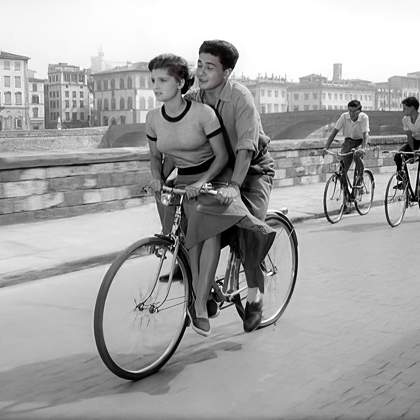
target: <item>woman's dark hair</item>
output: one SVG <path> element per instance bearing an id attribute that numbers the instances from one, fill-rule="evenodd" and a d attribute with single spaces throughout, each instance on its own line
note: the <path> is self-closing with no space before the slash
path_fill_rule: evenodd
<path id="1" fill-rule="evenodd" d="M 360 102 L 361 101 L 355 100 L 351 100 L 348 104 L 347 106 L 349 107 L 356 108 L 359 110 L 363 109 L 362 108 L 362 106 Z"/>
<path id="2" fill-rule="evenodd" d="M 417 111 L 419 108 L 419 102 L 417 98 L 415 97 L 406 97 L 402 102 L 402 104 L 407 106 L 408 107 L 414 107 Z"/>
<path id="3" fill-rule="evenodd" d="M 212 55 L 218 57 L 224 69 L 234 69 L 236 64 L 239 57 L 239 53 L 235 46 L 227 41 L 221 40 L 208 40 L 203 42 L 199 49 L 199 54 L 203 53 L 207 53 Z"/>
<path id="4" fill-rule="evenodd" d="M 185 94 L 193 84 L 194 80 L 194 76 L 190 72 L 189 68 L 188 63 L 185 59 L 179 56 L 172 54 L 161 54 L 152 59 L 148 64 L 149 71 L 157 69 L 166 69 L 168 72 L 168 74 L 174 77 L 179 81 L 184 80 L 184 85 L 181 90 L 181 94 Z"/>

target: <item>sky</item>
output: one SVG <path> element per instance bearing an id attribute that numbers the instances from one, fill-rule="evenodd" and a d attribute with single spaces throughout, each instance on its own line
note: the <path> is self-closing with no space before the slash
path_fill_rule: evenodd
<path id="1" fill-rule="evenodd" d="M 420 71 L 417 34 L 420 15 L 420 0 L 414 0 L 281 0 L 148 0 L 1 0 L 0 50 L 30 57 L 29 68 L 38 72 L 35 76 L 45 78 L 49 63 L 65 62 L 85 68 L 90 67 L 90 60 L 102 47 L 106 60 L 122 62 L 148 61 L 160 53 L 169 52 L 182 56 L 192 63 L 196 62 L 201 41 L 208 39 L 224 39 L 233 43 L 239 51 L 240 57 L 234 73 L 238 76 L 244 75 L 252 78 L 260 74 L 287 76 L 287 80 L 296 81 L 300 77 L 313 73 L 332 78 L 333 63 L 342 63 L 342 78 L 357 78 L 381 82 L 394 75 L 405 75 L 409 72 Z"/>

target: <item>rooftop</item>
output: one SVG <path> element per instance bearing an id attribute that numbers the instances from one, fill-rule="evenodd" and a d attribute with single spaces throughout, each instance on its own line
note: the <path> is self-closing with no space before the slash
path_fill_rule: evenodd
<path id="1" fill-rule="evenodd" d="M 3 51 L 0 51 L 0 59 L 19 60 L 28 60 L 31 58 L 24 56 L 15 54 Z"/>

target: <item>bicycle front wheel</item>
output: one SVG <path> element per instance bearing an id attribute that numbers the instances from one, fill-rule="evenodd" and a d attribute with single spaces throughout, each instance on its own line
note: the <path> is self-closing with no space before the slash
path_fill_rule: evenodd
<path id="1" fill-rule="evenodd" d="M 366 215 L 369 211 L 372 205 L 373 201 L 375 185 L 374 180 L 373 173 L 369 170 L 365 169 L 363 173 L 363 179 L 361 184 L 359 188 L 355 187 L 352 189 L 355 193 L 355 207 L 357 211 L 360 215 Z"/>
<path id="2" fill-rule="evenodd" d="M 399 225 L 402 221 L 408 204 L 408 193 L 407 189 L 408 187 L 406 182 L 399 181 L 397 178 L 397 173 L 394 173 L 391 177 L 386 188 L 385 197 L 385 210 L 386 218 L 388 222 L 391 227 L 395 227 Z"/>
<path id="3" fill-rule="evenodd" d="M 286 216 L 271 212 L 267 214 L 266 223 L 276 230 L 276 237 L 262 265 L 265 280 L 264 282 L 263 316 L 260 328 L 270 325 L 279 319 L 289 303 L 295 287 L 298 268 L 298 245 L 296 233 L 291 223 Z"/>
<path id="4" fill-rule="evenodd" d="M 151 237 L 137 242 L 121 253 L 109 268 L 103 280 L 97 297 L 94 314 L 94 331 L 97 348 L 104 363 L 113 373 L 122 378 L 130 380 L 138 380 L 155 372 L 167 362 L 178 346 L 184 333 L 187 323 L 186 311 L 189 297 L 190 273 L 188 262 L 183 250 L 179 249 L 176 259 L 182 274 L 170 283 L 164 275 L 171 271 L 174 261 L 173 247 L 169 241 L 163 238 Z"/>
<path id="5" fill-rule="evenodd" d="M 341 180 L 338 175 L 334 173 L 327 181 L 324 191 L 323 204 L 324 209 L 324 213 L 328 221 L 333 224 L 339 222 L 342 217 L 344 209 L 344 201 L 345 199 L 343 186 Z"/>

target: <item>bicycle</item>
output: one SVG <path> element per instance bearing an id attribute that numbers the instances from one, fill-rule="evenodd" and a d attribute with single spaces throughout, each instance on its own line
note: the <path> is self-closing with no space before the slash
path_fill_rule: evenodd
<path id="1" fill-rule="evenodd" d="M 384 204 L 385 204 L 385 213 L 388 224 L 392 227 L 398 226 L 402 221 L 404 217 L 406 209 L 411 206 L 418 204 L 420 209 L 420 192 L 419 181 L 420 163 L 417 167 L 416 182 L 414 189 L 411 183 L 410 176 L 407 164 L 411 164 L 419 161 L 420 151 L 411 152 L 407 152 L 395 150 L 383 151 L 384 154 L 390 153 L 403 155 L 401 172 L 395 172 L 389 180 L 386 188 Z M 406 160 L 406 156 L 412 156 Z"/>
<path id="2" fill-rule="evenodd" d="M 122 378 L 130 380 L 139 380 L 156 372 L 171 358 L 178 346 L 190 321 L 187 315 L 187 308 L 192 302 L 191 274 L 187 252 L 183 244 L 184 237 L 180 227 L 183 215 L 181 209 L 185 190 L 163 187 L 162 204 L 175 206 L 175 215 L 170 234 L 159 234 L 139 240 L 120 253 L 105 274 L 96 301 L 94 313 L 94 332 L 96 344 L 100 357 L 111 372 Z M 276 237 L 268 254 L 261 265 L 265 275 L 263 318 L 259 328 L 264 328 L 276 322 L 284 312 L 292 296 L 296 282 L 298 266 L 298 246 L 296 233 L 292 223 L 282 211 L 269 211 L 265 221 L 277 231 Z M 234 305 L 240 317 L 244 317 L 244 301 L 247 289 L 245 278 L 236 250 L 230 248 L 225 271 L 223 261 L 219 262 L 217 275 L 212 284 L 211 294 L 216 300 L 221 310 Z M 174 278 L 174 268 L 178 264 L 182 278 Z M 162 281 L 165 276 L 168 272 L 169 279 Z M 214 189 L 205 193 L 217 193 Z"/>
<path id="3" fill-rule="evenodd" d="M 362 178 L 356 181 L 356 185 L 352 185 L 350 180 L 348 174 L 344 174 L 343 164 L 340 160 L 338 169 L 333 173 L 327 181 L 324 189 L 323 202 L 324 213 L 328 221 L 333 224 L 339 222 L 342 218 L 345 206 L 353 202 L 357 211 L 361 215 L 366 215 L 369 211 L 372 205 L 374 195 L 375 183 L 373 173 L 368 169 L 364 169 Z M 354 154 L 356 150 L 345 153 L 335 152 L 328 150 L 325 152 L 337 157 L 342 157 Z"/>

